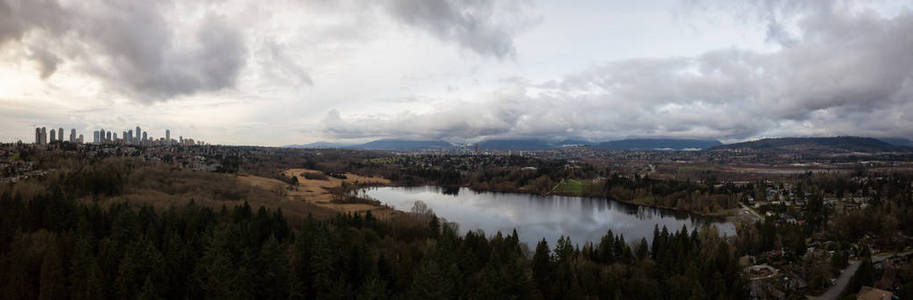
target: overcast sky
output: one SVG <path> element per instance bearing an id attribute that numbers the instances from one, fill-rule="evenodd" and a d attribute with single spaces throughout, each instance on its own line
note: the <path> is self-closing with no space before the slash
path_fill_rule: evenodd
<path id="1" fill-rule="evenodd" d="M 909 1 L 670 0 L 666 1 L 310 0 L 287 1 L 29 0 L 0 0 L 0 141 L 34 141 L 34 126 L 74 128 L 91 138 L 91 131 L 100 128 L 117 132 L 139 125 L 158 138 L 170 127 L 174 136 L 190 136 L 218 144 L 281 145 L 325 141 L 357 142 L 381 138 L 442 139 L 453 142 L 472 142 L 486 138 L 579 138 L 597 141 L 633 137 L 717 138 L 729 142 L 762 137 L 851 135 L 913 138 L 913 3 Z"/>

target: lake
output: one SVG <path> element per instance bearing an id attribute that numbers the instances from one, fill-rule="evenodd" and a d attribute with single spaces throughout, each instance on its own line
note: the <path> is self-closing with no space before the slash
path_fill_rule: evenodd
<path id="1" fill-rule="evenodd" d="M 678 231 L 685 225 L 689 230 L 704 225 L 716 226 L 722 235 L 735 235 L 735 225 L 720 218 L 710 218 L 684 212 L 628 204 L 602 198 L 559 196 L 544 196 L 516 193 L 477 192 L 467 188 L 445 188 L 427 186 L 423 187 L 377 187 L 364 190 L 362 195 L 377 200 L 398 210 L 409 211 L 416 201 L 422 201 L 440 217 L 458 224 L 461 234 L 469 230 L 482 229 L 489 237 L 499 231 L 508 235 L 515 227 L 520 239 L 532 249 L 544 237 L 552 248 L 561 235 L 570 236 L 573 243 L 580 245 L 585 241 L 597 243 L 610 228 L 616 234 L 623 234 L 626 241 L 630 242 L 646 238 L 650 243 L 655 225 L 665 226 L 671 231 Z"/>

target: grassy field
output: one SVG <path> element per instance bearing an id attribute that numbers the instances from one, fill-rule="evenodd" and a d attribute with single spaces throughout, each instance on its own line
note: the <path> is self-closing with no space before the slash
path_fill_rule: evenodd
<path id="1" fill-rule="evenodd" d="M 383 206 L 361 203 L 336 203 L 332 201 L 333 196 L 329 189 L 338 188 L 342 182 L 357 184 L 389 185 L 390 181 L 384 178 L 359 176 L 351 173 L 345 173 L 346 179 L 331 177 L 324 179 L 308 179 L 305 173 L 312 173 L 323 174 L 319 171 L 304 169 L 287 169 L 282 174 L 289 177 L 297 177 L 299 184 L 290 190 L 288 184 L 273 178 L 268 178 L 256 176 L 239 176 L 240 181 L 264 190 L 284 190 L 284 199 L 283 204 L 305 204 L 337 212 L 350 213 L 362 213 L 370 210 L 376 217 L 383 218 L 389 217 L 394 211 Z"/>
<path id="2" fill-rule="evenodd" d="M 564 194 L 573 194 L 577 195 L 582 194 L 585 182 L 575 179 L 568 179 L 563 181 L 562 181 L 557 189 L 558 192 Z"/>

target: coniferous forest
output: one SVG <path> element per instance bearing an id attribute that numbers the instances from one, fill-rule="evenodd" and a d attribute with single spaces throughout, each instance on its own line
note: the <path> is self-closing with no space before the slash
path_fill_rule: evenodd
<path id="1" fill-rule="evenodd" d="M 564 237 L 554 245 L 542 241 L 531 250 L 519 243 L 516 232 L 492 234 L 472 231 L 462 234 L 432 214 L 408 214 L 392 220 L 381 221 L 371 215 L 340 214 L 331 218 L 286 218 L 281 211 L 241 204 L 214 209 L 191 203 L 158 211 L 149 206 L 135 207 L 125 203 L 105 205 L 78 203 L 60 185 L 26 200 L 19 194 L 4 193 L 0 202 L 0 229 L 0 293 L 7 299 L 180 299 L 184 298 L 239 299 L 673 299 L 734 299 L 746 297 L 733 248 L 709 229 L 690 232 L 657 227 L 653 241 L 628 241 L 609 232 L 597 243 L 578 244 Z"/>

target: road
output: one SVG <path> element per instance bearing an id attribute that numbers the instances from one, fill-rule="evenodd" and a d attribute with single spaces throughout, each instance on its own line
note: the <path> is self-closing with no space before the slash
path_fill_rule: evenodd
<path id="1" fill-rule="evenodd" d="M 757 221 L 760 220 L 764 220 L 764 217 L 760 214 L 750 207 L 740 202 L 740 206 L 745 210 L 749 212 L 757 218 L 756 222 Z"/>
<path id="2" fill-rule="evenodd" d="M 837 299 L 846 287 L 853 276 L 861 265 L 861 260 L 850 265 L 843 270 L 834 285 L 823 294 L 817 297 L 809 297 L 810 299 L 833 300 Z M 885 259 L 893 256 L 896 254 L 886 254 L 882 255 L 877 255 L 872 257 L 873 263 L 884 260 Z M 904 256 L 913 253 L 913 250 L 895 255 Z"/>

